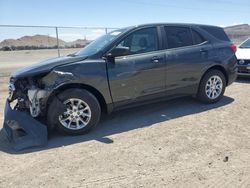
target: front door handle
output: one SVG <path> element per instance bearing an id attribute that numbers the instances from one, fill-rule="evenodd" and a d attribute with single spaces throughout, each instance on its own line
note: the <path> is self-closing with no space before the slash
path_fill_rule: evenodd
<path id="1" fill-rule="evenodd" d="M 200 49 L 200 52 L 203 53 L 207 53 L 209 51 L 206 49 Z"/>

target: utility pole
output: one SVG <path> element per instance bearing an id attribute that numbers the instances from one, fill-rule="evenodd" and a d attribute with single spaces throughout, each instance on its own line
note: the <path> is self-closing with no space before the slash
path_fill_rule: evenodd
<path id="1" fill-rule="evenodd" d="M 55 27 L 56 31 L 57 45 L 58 57 L 60 57 L 59 43 L 58 31 L 58 27 Z"/>

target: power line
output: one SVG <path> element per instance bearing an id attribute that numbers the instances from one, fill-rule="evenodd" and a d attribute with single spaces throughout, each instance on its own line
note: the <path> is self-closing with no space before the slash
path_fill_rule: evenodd
<path id="1" fill-rule="evenodd" d="M 250 4 L 245 3 L 241 3 L 233 1 L 225 0 L 211 0 L 213 1 L 214 1 L 214 3 L 226 4 L 230 4 L 235 6 L 250 7 Z M 212 1 L 210 0 L 210 2 Z"/>
<path id="2" fill-rule="evenodd" d="M 214 9 L 202 8 L 186 7 L 172 4 L 166 3 L 159 3 L 145 2 L 133 0 L 122 0 L 122 2 L 127 2 L 131 4 L 135 4 L 149 6 L 155 6 L 162 7 L 164 6 L 174 8 L 190 10 L 201 11 L 207 11 L 211 12 L 209 11 L 220 12 L 238 12 L 243 13 L 241 12 L 248 13 L 250 12 L 245 10 L 243 11 L 238 10 L 220 9 Z"/>

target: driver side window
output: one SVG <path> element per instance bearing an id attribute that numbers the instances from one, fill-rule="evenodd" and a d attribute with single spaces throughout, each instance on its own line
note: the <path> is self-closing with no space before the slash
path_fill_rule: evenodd
<path id="1" fill-rule="evenodd" d="M 134 32 L 128 36 L 116 46 L 119 48 L 120 47 L 127 47 L 129 50 L 129 55 L 144 53 L 155 51 L 159 50 L 158 49 L 158 44 L 157 29 L 154 27 L 150 28 L 148 28 L 139 30 Z"/>

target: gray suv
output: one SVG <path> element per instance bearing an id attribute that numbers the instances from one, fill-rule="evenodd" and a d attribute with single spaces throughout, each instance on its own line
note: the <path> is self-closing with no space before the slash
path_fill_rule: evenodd
<path id="1" fill-rule="evenodd" d="M 142 104 L 185 96 L 193 96 L 205 103 L 215 103 L 221 99 L 227 86 L 231 84 L 236 78 L 237 68 L 237 60 L 235 55 L 236 47 L 231 42 L 222 28 L 213 26 L 190 24 L 151 24 L 129 27 L 113 31 L 97 39 L 78 52 L 67 56 L 48 60 L 17 71 L 11 75 L 9 87 L 9 97 L 6 103 L 4 127 L 11 139 L 13 131 L 21 129 L 25 132 L 31 132 L 37 137 L 43 132 L 56 129 L 66 133 L 75 135 L 85 133 L 97 125 L 102 113 L 110 113 L 114 111 Z M 12 109 L 9 104 L 16 100 L 16 106 Z"/>

